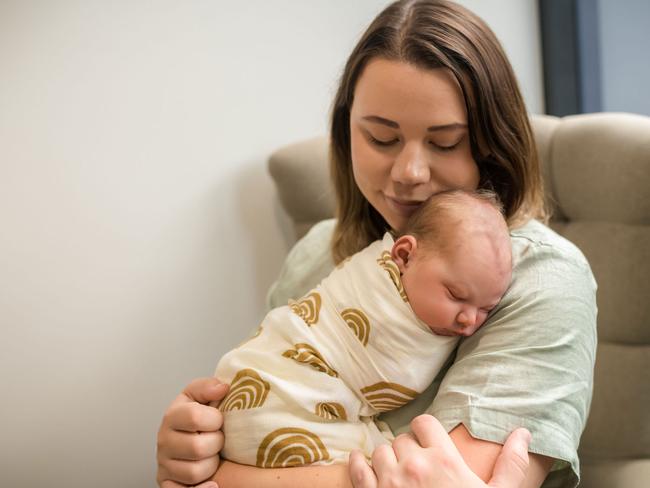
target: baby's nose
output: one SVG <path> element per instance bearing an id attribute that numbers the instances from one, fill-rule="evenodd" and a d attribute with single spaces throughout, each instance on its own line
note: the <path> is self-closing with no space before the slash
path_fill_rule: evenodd
<path id="1" fill-rule="evenodd" d="M 474 325 L 476 321 L 477 314 L 475 309 L 465 309 L 459 313 L 456 320 L 459 325 L 464 328 L 470 327 Z"/>

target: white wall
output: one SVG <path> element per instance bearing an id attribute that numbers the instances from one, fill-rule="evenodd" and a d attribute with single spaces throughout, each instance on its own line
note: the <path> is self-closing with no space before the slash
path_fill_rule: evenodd
<path id="1" fill-rule="evenodd" d="M 276 275 L 287 249 L 278 221 L 272 185 L 266 173 L 266 157 L 275 147 L 325 131 L 328 107 L 339 71 L 362 28 L 386 2 L 377 0 L 247 1 L 108 0 L 0 1 L 0 388 L 0 485 L 15 487 L 54 486 L 136 487 L 153 486 L 155 435 L 163 409 L 190 378 L 211 374 L 218 357 L 249 333 L 262 315 L 265 291 Z M 532 111 L 541 112 L 541 74 L 535 0 L 463 1 L 488 19 L 507 46 Z"/>
<path id="2" fill-rule="evenodd" d="M 545 114 L 544 99 L 543 73 L 541 46 L 541 34 L 539 25 L 538 0 L 456 0 L 473 11 L 485 20 L 498 37 L 514 69 L 519 82 L 519 86 L 529 111 L 536 114 Z"/>

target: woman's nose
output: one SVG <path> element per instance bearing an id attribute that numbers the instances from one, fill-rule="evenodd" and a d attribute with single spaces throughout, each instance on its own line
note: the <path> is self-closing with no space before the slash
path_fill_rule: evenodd
<path id="1" fill-rule="evenodd" d="M 391 172 L 391 178 L 398 183 L 411 186 L 427 182 L 430 178 L 429 167 L 423 148 L 418 147 L 414 144 L 406 144 L 397 156 L 393 164 Z"/>

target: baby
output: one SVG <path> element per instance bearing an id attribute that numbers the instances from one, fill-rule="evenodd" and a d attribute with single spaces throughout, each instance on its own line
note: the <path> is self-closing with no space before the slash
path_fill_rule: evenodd
<path id="1" fill-rule="evenodd" d="M 225 444 L 222 457 L 238 463 L 270 468 L 346 462 L 350 451 L 358 448 L 369 458 L 377 445 L 390 442 L 391 433 L 381 431 L 374 418 L 377 414 L 403 406 L 427 388 L 454 349 L 460 336 L 469 336 L 481 326 L 505 293 L 511 278 L 511 245 L 507 226 L 493 193 L 450 191 L 434 195 L 412 216 L 404 233 L 395 240 L 390 233 L 341 263 L 333 272 L 303 298 L 268 312 L 255 336 L 222 358 L 214 375 L 231 386 L 228 396 L 218 405 L 224 416 Z"/>

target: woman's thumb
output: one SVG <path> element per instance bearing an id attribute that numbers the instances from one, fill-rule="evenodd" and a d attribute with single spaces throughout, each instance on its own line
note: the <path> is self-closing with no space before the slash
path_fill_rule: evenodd
<path id="1" fill-rule="evenodd" d="M 529 464 L 528 451 L 528 446 L 531 440 L 531 435 L 529 431 L 524 428 L 520 428 L 511 433 L 503 447 L 501 452 L 496 462 L 492 477 L 487 486 L 498 488 L 516 488 L 520 487 L 526 476 Z"/>

